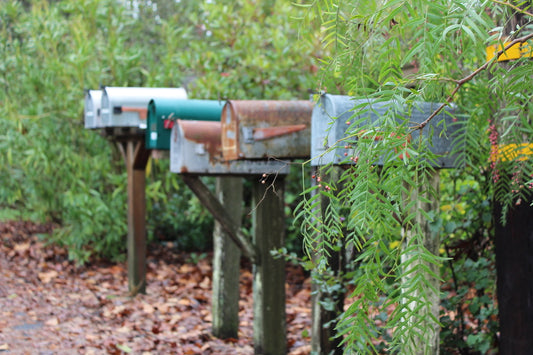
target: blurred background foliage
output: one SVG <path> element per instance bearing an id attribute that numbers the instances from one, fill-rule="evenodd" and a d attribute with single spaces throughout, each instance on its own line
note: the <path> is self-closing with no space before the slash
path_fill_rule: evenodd
<path id="1" fill-rule="evenodd" d="M 128 0 L 47 0 L 21 1 L 7 0 L 0 4 L 0 178 L 0 207 L 5 218 L 14 216 L 58 223 L 53 240 L 69 247 L 71 258 L 83 263 L 95 255 L 115 260 L 124 258 L 126 227 L 126 175 L 123 161 L 112 145 L 97 133 L 83 128 L 83 90 L 106 86 L 185 87 L 191 99 L 307 99 L 314 84 L 320 43 L 301 39 L 298 20 L 302 10 L 286 0 L 257 1 L 245 0 L 226 2 L 183 0 Z M 175 174 L 169 174 L 168 159 L 151 160 L 147 181 L 148 227 L 151 240 L 174 240 L 181 249 L 208 249 L 211 245 L 212 219 Z M 292 183 L 292 198 L 299 192 Z M 298 238 L 293 232 L 289 238 Z"/>
<path id="2" fill-rule="evenodd" d="M 334 61 L 322 71 L 328 53 L 321 43 L 322 31 L 312 22 L 299 22 L 308 10 L 288 0 L 197 1 L 193 0 L 42 0 L 24 1 L 4 0 L 0 5 L 0 219 L 22 218 L 58 224 L 51 241 L 67 246 L 72 259 L 82 263 L 95 256 L 119 261 L 125 257 L 126 215 L 126 171 L 120 154 L 99 133 L 83 129 L 83 90 L 107 86 L 185 87 L 191 99 L 308 99 L 310 90 L 323 89 L 336 94 L 356 94 L 343 86 L 372 89 L 378 86 L 370 78 L 383 76 L 383 67 L 346 65 Z M 484 181 L 489 178 L 478 162 L 471 162 L 472 171 L 450 172 L 441 181 L 441 210 L 433 227 L 440 230 L 443 240 L 442 255 L 451 259 L 443 265 L 444 284 L 441 351 L 459 350 L 463 353 L 482 352 L 493 346 L 496 338 L 494 260 L 488 192 Z M 204 251 L 212 246 L 212 218 L 176 175 L 169 173 L 167 158 L 150 161 L 147 184 L 148 231 L 151 242 L 171 241 L 181 250 Z M 302 174 L 310 175 L 295 164 L 287 182 L 286 209 L 288 230 L 287 251 L 301 255 L 302 244 L 298 226 L 292 225 L 292 214 L 302 190 Z M 368 48 L 354 56 L 370 55 Z M 352 78 L 364 77 L 370 81 L 357 82 Z M 348 274 L 347 285 L 353 281 L 353 274 Z M 364 71 L 368 75 L 356 76 L 358 71 Z M 358 58 L 349 58 L 351 63 L 358 62 Z"/>

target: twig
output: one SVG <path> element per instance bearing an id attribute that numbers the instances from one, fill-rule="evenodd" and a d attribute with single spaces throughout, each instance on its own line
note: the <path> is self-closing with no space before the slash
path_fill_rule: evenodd
<path id="1" fill-rule="evenodd" d="M 502 5 L 511 7 L 513 9 L 518 12 L 528 16 L 533 17 L 533 13 L 531 13 L 519 7 L 508 2 L 497 0 L 491 0 L 492 2 L 497 3 Z"/>
<path id="2" fill-rule="evenodd" d="M 419 124 L 410 128 L 412 130 L 421 130 L 451 102 L 456 94 L 463 85 L 471 80 L 481 72 L 485 70 L 495 63 L 498 57 L 509 49 L 513 46 L 517 44 L 526 42 L 533 37 L 533 33 L 532 33 L 516 39 L 510 42 L 502 49 L 498 51 L 494 57 L 486 62 L 481 66 L 467 76 L 461 79 L 456 81 L 457 85 L 451 93 L 447 98 L 445 103 L 441 104 L 426 120 Z"/>

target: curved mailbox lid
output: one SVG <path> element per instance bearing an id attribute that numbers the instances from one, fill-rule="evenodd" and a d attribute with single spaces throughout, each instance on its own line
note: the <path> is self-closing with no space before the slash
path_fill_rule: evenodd
<path id="1" fill-rule="evenodd" d="M 176 173 L 187 173 L 203 175 L 250 175 L 273 174 L 288 174 L 289 169 L 288 165 L 278 161 L 252 161 L 244 160 L 227 162 L 222 159 L 221 132 L 221 122 L 203 121 L 177 120 L 172 129 L 170 153 L 171 172 Z"/>
<path id="2" fill-rule="evenodd" d="M 350 164 L 344 154 L 352 155 L 354 149 L 345 149 L 344 144 L 340 144 L 338 148 L 329 150 L 327 148 L 332 147 L 341 139 L 347 136 L 346 132 L 351 122 L 367 117 L 367 122 L 375 125 L 378 118 L 393 106 L 394 102 L 374 102 L 370 100 L 355 100 L 349 96 L 325 94 L 321 96 L 319 102 L 313 110 L 312 119 L 312 138 L 311 155 L 313 159 L 310 165 L 317 166 L 330 163 L 339 164 Z M 454 138 L 460 126 L 453 123 L 453 116 L 456 112 L 455 107 L 447 107 L 433 118 L 427 126 L 421 131 L 425 139 L 431 138 L 430 150 L 440 156 L 436 161 L 438 167 L 445 168 L 453 168 L 457 157 L 450 155 Z M 413 105 L 409 118 L 409 125 L 413 126 L 423 122 L 442 104 L 431 102 L 418 102 Z M 372 108 L 361 115 L 354 116 L 354 110 L 358 107 Z M 416 141 L 420 136 L 420 130 L 416 130 L 411 133 L 411 140 Z M 398 117 L 397 121 L 403 124 L 404 118 Z M 427 136 L 432 131 L 431 137 Z"/>
<path id="3" fill-rule="evenodd" d="M 153 88 L 131 87 L 107 87 L 103 88 L 101 113 L 103 125 L 107 127 L 133 127 L 146 128 L 147 107 L 149 102 L 152 98 L 162 98 L 187 99 L 187 95 L 185 89 L 181 88 Z"/>
<path id="4" fill-rule="evenodd" d="M 98 128 L 102 127 L 101 114 L 101 106 L 102 90 L 87 90 L 85 94 L 84 107 L 84 127 L 90 129 Z"/>
<path id="5" fill-rule="evenodd" d="M 222 137 L 223 155 L 225 160 L 248 159 L 267 159 L 271 157 L 282 159 L 289 159 L 308 158 L 310 150 L 311 120 L 313 105 L 312 101 L 273 101 L 261 100 L 239 101 L 232 100 L 227 102 L 223 109 L 221 118 L 222 126 Z"/>
<path id="6" fill-rule="evenodd" d="M 226 101 L 210 100 L 189 100 L 165 98 L 153 98 L 148 105 L 147 127 L 146 138 L 146 148 L 153 149 L 170 150 L 170 132 L 175 120 L 180 119 L 207 121 L 220 121 L 221 111 Z"/>

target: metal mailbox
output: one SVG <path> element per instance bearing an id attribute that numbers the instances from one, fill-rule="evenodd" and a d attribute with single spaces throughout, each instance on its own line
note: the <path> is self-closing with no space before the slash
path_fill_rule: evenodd
<path id="1" fill-rule="evenodd" d="M 84 113 L 84 128 L 91 129 L 98 128 L 102 127 L 101 112 L 101 106 L 102 90 L 87 90 L 85 94 Z"/>
<path id="2" fill-rule="evenodd" d="M 170 141 L 171 129 L 177 119 L 205 121 L 220 121 L 221 111 L 226 101 L 210 100 L 185 100 L 165 98 L 155 98 L 149 101 L 148 108 L 146 142 L 146 149 L 170 150 Z"/>
<path id="3" fill-rule="evenodd" d="M 222 154 L 221 135 L 221 122 L 205 121 L 177 120 L 172 129 L 170 151 L 170 170 L 174 173 L 186 173 L 206 175 L 250 175 L 273 174 L 288 174 L 288 165 L 275 160 L 269 161 L 265 160 L 255 161 L 244 160 L 234 161 L 224 161 Z"/>
<path id="4" fill-rule="evenodd" d="M 222 111 L 222 142 L 223 156 L 226 160 L 249 159 L 266 159 L 270 157 L 281 159 L 287 159 L 308 158 L 310 150 L 311 120 L 313 105 L 312 101 L 269 101 L 265 100 L 235 101 L 227 101 Z"/>
<path id="5" fill-rule="evenodd" d="M 352 164 L 346 157 L 354 154 L 353 148 L 341 141 L 347 137 L 347 131 L 352 122 L 359 121 L 367 117 L 366 123 L 377 125 L 378 118 L 386 113 L 391 107 L 391 102 L 374 102 L 370 100 L 355 100 L 349 96 L 324 94 L 320 98 L 312 113 L 312 138 L 311 154 L 312 160 L 311 165 L 316 166 L 325 165 L 329 163 L 338 164 Z M 436 162 L 437 166 L 444 168 L 453 168 L 457 156 L 450 154 L 454 137 L 458 129 L 458 125 L 453 124 L 454 107 L 447 107 L 435 117 L 428 124 L 422 131 L 423 139 L 431 139 L 431 151 L 440 156 Z M 409 125 L 413 126 L 423 122 L 442 104 L 431 102 L 418 102 L 413 106 L 409 116 Z M 410 133 L 409 139 L 414 142 L 420 137 L 420 130 L 415 130 Z M 371 109 L 359 115 L 354 115 L 356 108 L 365 105 Z M 400 124 L 406 119 L 398 116 L 397 120 Z M 333 149 L 328 148 L 338 145 Z"/>
<path id="6" fill-rule="evenodd" d="M 146 128 L 147 109 L 149 101 L 153 98 L 162 98 L 187 99 L 186 91 L 182 88 L 152 88 L 130 87 L 104 87 L 102 95 L 101 113 L 103 126 L 108 127 L 137 127 L 142 129 Z"/>

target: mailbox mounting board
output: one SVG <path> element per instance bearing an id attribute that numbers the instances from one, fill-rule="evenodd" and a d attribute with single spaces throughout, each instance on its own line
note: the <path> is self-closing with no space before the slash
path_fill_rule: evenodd
<path id="1" fill-rule="evenodd" d="M 249 159 L 267 159 L 272 157 L 279 159 L 289 159 L 308 158 L 310 149 L 310 130 L 313 105 L 312 101 L 275 101 L 261 100 L 239 101 L 232 100 L 227 102 L 222 111 L 222 138 L 223 156 L 226 160 Z"/>
<path id="2" fill-rule="evenodd" d="M 172 133 L 170 153 L 170 159 L 171 163 L 170 170 L 174 173 L 185 173 L 201 175 L 235 175 L 240 176 L 270 174 L 288 174 L 289 168 L 287 164 L 273 160 L 269 161 L 265 160 L 255 161 L 246 160 L 232 161 L 224 161 L 222 156 L 221 135 L 221 122 L 181 120 L 177 120 L 172 129 Z"/>
<path id="3" fill-rule="evenodd" d="M 345 143 L 341 143 L 347 136 L 349 127 L 353 133 L 355 127 L 351 122 L 364 122 L 376 126 L 380 117 L 392 108 L 398 109 L 394 102 L 374 102 L 370 100 L 355 100 L 349 96 L 324 94 L 320 98 L 318 103 L 313 110 L 312 119 L 312 137 L 311 154 L 312 160 L 311 165 L 319 166 L 331 163 L 339 165 L 352 163 L 344 155 L 353 156 L 353 148 L 345 148 Z M 453 120 L 455 113 L 455 107 L 447 107 L 433 119 L 422 131 L 423 139 L 431 139 L 431 151 L 440 156 L 435 163 L 441 168 L 453 168 L 457 157 L 450 154 L 454 137 L 459 127 Z M 410 127 L 423 122 L 442 104 L 430 102 L 419 102 L 414 104 L 408 118 Z M 411 133 L 411 141 L 416 141 L 420 136 L 420 130 L 416 130 Z M 364 107 L 366 112 L 357 115 L 357 110 Z M 406 118 L 398 117 L 397 120 L 400 125 Z"/>
<path id="4" fill-rule="evenodd" d="M 101 106 L 102 90 L 87 90 L 85 94 L 84 109 L 84 127 L 88 129 L 93 129 L 102 127 L 101 112 Z"/>
<path id="5" fill-rule="evenodd" d="M 104 87 L 102 97 L 101 111 L 103 126 L 108 127 L 137 127 L 142 129 L 146 128 L 147 107 L 152 98 L 160 98 L 187 99 L 186 91 L 182 88 L 153 88 L 131 87 Z"/>

